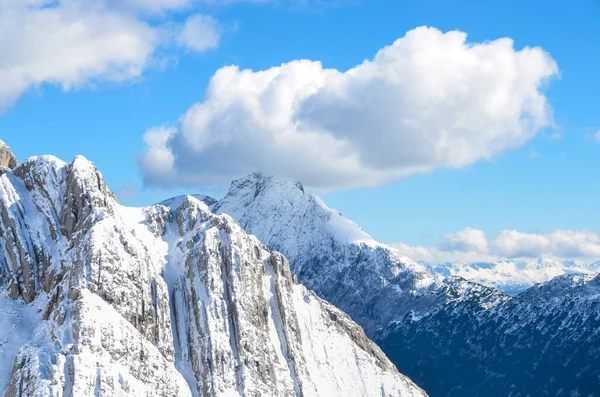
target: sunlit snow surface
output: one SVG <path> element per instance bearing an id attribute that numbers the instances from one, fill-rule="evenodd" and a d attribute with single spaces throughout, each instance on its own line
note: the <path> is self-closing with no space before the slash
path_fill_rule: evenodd
<path id="1" fill-rule="evenodd" d="M 41 319 L 41 315 L 38 311 L 38 303 L 25 304 L 23 301 L 17 301 L 5 296 L 0 295 L 0 391 L 5 390 L 8 385 L 15 358 L 19 350 L 25 343 L 31 339 L 35 328 Z"/>

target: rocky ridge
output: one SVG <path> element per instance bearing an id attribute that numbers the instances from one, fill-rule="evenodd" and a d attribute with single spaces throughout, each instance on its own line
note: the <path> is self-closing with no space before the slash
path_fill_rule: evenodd
<path id="1" fill-rule="evenodd" d="M 17 166 L 18 162 L 12 151 L 8 145 L 0 139 L 0 175 L 13 168 Z"/>
<path id="2" fill-rule="evenodd" d="M 348 316 L 296 282 L 283 255 L 269 251 L 257 238 L 249 235 L 228 215 L 214 215 L 200 199 L 187 196 L 145 209 L 120 206 L 94 165 L 81 156 L 67 164 L 49 155 L 29 159 L 0 178 L 0 283 L 4 292 L 0 297 L 0 310 L 22 327 L 4 328 L 0 333 L 5 346 L 25 342 L 17 351 L 0 346 L 1 364 L 14 363 L 10 374 L 0 373 L 0 387 L 6 387 L 5 396 L 89 396 L 110 395 L 133 396 L 381 396 L 425 396 L 424 392 L 399 372 L 380 350 Z"/>

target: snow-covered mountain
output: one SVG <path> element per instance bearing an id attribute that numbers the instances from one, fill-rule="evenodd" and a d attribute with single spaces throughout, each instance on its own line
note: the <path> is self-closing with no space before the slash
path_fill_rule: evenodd
<path id="1" fill-rule="evenodd" d="M 376 242 L 355 224 L 329 208 L 316 196 L 305 193 L 301 184 L 287 179 L 253 174 L 233 182 L 227 196 L 210 206 L 216 213 L 229 213 L 250 233 L 254 234 L 271 248 L 282 252 L 289 258 L 292 270 L 303 283 L 323 297 L 350 314 L 384 350 L 402 372 L 406 373 L 433 396 L 568 396 L 573 395 L 600 396 L 600 278 L 593 276 L 563 276 L 535 287 L 514 298 L 492 288 L 457 277 L 438 278 L 428 269 L 404 256 L 395 249 Z"/>
<path id="2" fill-rule="evenodd" d="M 399 317 L 411 312 L 417 317 L 429 311 L 430 301 L 419 297 L 420 302 L 414 301 L 414 291 L 433 291 L 441 284 L 425 266 L 415 263 L 396 250 L 377 242 L 357 225 L 326 206 L 319 197 L 305 193 L 301 184 L 285 178 L 266 177 L 258 172 L 233 182 L 227 195 L 212 206 L 214 213 L 226 213 L 235 218 L 247 232 L 255 235 L 272 249 L 284 253 L 289 260 L 293 271 L 305 285 L 347 312 L 370 333 Z"/>
<path id="3" fill-rule="evenodd" d="M 204 203 L 191 195 L 147 208 L 128 208 L 118 204 L 94 165 L 81 156 L 67 164 L 51 156 L 33 157 L 0 177 L 0 384 L 8 396 L 425 396 L 424 392 L 398 371 L 382 352 L 348 316 L 296 282 L 283 255 L 269 251 L 256 237 L 248 235 L 229 215 L 214 215 Z"/>
<path id="4" fill-rule="evenodd" d="M 446 305 L 438 311 L 416 321 L 403 319 L 391 324 L 374 336 L 382 348 L 400 369 L 418 382 L 431 396 L 600 396 L 600 275 L 568 275 L 555 278 L 549 282 L 532 287 L 523 293 L 487 308 L 477 303 L 477 296 Z M 481 299 L 488 301 L 486 295 L 496 289 L 481 286 Z M 458 295 L 464 292 L 450 286 L 448 291 Z M 431 353 L 435 358 L 428 358 Z"/>
<path id="5" fill-rule="evenodd" d="M 424 263 L 433 273 L 441 277 L 458 276 L 477 283 L 497 288 L 507 294 L 514 295 L 522 292 L 536 284 L 547 282 L 556 277 L 569 274 L 594 274 L 600 272 L 600 262 L 591 262 L 576 260 L 564 260 L 548 257 L 514 260 L 501 260 L 491 263 L 478 262 L 474 263 L 458 262 L 434 264 Z"/>

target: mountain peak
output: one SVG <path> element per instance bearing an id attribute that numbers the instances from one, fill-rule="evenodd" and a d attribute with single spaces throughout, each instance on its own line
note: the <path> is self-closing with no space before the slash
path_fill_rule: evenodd
<path id="1" fill-rule="evenodd" d="M 303 193 L 303 188 L 290 179 L 266 176 L 256 173 L 233 182 L 228 194 L 212 208 L 215 213 L 225 213 L 233 217 L 248 233 L 256 236 L 272 250 L 281 252 L 289 259 L 292 270 L 300 279 L 321 296 L 327 298 L 340 307 L 353 310 L 353 316 L 369 332 L 383 326 L 398 313 L 399 318 L 406 314 L 402 305 L 392 305 L 393 300 L 404 301 L 411 299 L 412 291 L 426 289 L 436 282 L 433 276 L 425 267 L 410 260 L 397 251 L 377 242 L 355 223 L 345 218 L 337 211 L 328 207 L 317 195 Z M 375 315 L 376 311 L 382 314 L 380 318 Z M 372 293 L 379 286 L 379 293 Z"/>
<path id="2" fill-rule="evenodd" d="M 301 183 L 290 178 L 266 174 L 259 172 L 255 172 L 233 181 L 231 184 L 229 192 L 230 193 L 240 190 L 254 190 L 257 196 L 263 190 L 267 190 L 293 191 L 298 190 L 303 196 L 305 192 L 303 186 Z"/>
<path id="3" fill-rule="evenodd" d="M 216 213 L 222 212 L 226 212 L 238 221 L 245 209 L 254 203 L 258 203 L 266 209 L 268 208 L 274 210 L 284 203 L 291 208 L 302 206 L 310 196 L 305 194 L 302 184 L 289 178 L 267 175 L 259 172 L 255 172 L 246 176 L 233 181 L 230 186 L 229 191 L 223 199 L 210 208 Z"/>
<path id="4" fill-rule="evenodd" d="M 4 141 L 0 140 L 0 169 L 5 168 L 12 169 L 18 165 L 17 159 L 8 145 Z"/>

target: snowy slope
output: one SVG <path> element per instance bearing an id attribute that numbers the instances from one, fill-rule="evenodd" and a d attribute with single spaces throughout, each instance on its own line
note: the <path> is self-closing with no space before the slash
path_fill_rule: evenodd
<path id="1" fill-rule="evenodd" d="M 448 270 L 445 278 L 434 274 L 424 266 L 405 257 L 394 249 L 376 242 L 355 224 L 329 208 L 316 196 L 305 193 L 301 184 L 288 179 L 253 174 L 233 182 L 226 197 L 211 206 L 215 212 L 231 214 L 250 233 L 255 235 L 272 249 L 280 251 L 289 258 L 292 270 L 302 282 L 321 296 L 345 311 L 364 328 L 402 372 L 407 374 L 433 396 L 570 396 L 575 395 L 600 396 L 600 294 L 598 290 L 599 276 L 560 276 L 547 283 L 536 286 L 515 297 L 503 294 L 495 288 L 468 281 Z M 504 271 L 497 267 L 486 274 L 482 269 L 463 269 L 479 282 L 494 276 L 498 282 L 510 279 L 516 270 Z M 546 274 L 550 276 L 555 269 L 549 268 Z"/>
<path id="2" fill-rule="evenodd" d="M 41 319 L 41 315 L 37 311 L 37 305 L 33 304 L 28 305 L 4 296 L 0 296 L 0 387 L 4 390 L 8 384 L 10 379 L 12 369 L 12 365 L 19 350 L 27 341 L 31 339 L 35 325 L 39 323 Z"/>
<path id="3" fill-rule="evenodd" d="M 168 306 L 168 293 L 165 283 L 161 282 L 162 258 L 155 258 L 119 217 L 116 203 L 94 166 L 80 156 L 69 164 L 49 156 L 30 159 L 0 178 L 0 247 L 4 248 L 0 256 L 0 278 L 10 297 L 23 303 L 36 305 L 41 309 L 30 338 L 20 349 L 18 355 L 2 365 L 13 369 L 5 396 L 38 396 L 121 395 L 125 396 L 192 395 L 186 382 L 173 365 L 173 347 Z M 154 306 L 145 304 L 158 296 L 162 304 Z"/>
<path id="4" fill-rule="evenodd" d="M 203 394 L 220 393 L 226 395 L 314 395 L 365 396 L 378 395 L 382 392 L 400 396 L 422 395 L 420 390 L 407 379 L 399 375 L 377 346 L 367 339 L 362 330 L 344 314 L 321 300 L 293 280 L 287 260 L 279 254 L 272 254 L 254 237 L 248 236 L 230 216 L 214 216 L 205 204 L 193 196 L 171 202 L 171 207 L 157 206 L 148 210 L 149 225 L 169 246 L 165 276 L 171 291 L 175 329 L 176 362 L 183 374 L 195 374 L 194 384 Z M 212 368 L 211 362 L 220 362 L 223 366 L 220 370 Z"/>
<path id="5" fill-rule="evenodd" d="M 304 284 L 321 296 L 348 313 L 369 332 L 373 332 L 390 321 L 411 311 L 419 316 L 428 311 L 429 302 L 413 302 L 413 291 L 430 291 L 435 289 L 439 282 L 426 267 L 411 260 L 395 249 L 377 242 L 357 225 L 326 206 L 319 197 L 305 193 L 301 184 L 286 178 L 277 178 L 255 173 L 233 182 L 227 195 L 220 201 L 212 206 L 214 212 L 228 214 L 235 218 L 248 233 L 255 235 L 273 250 L 280 251 L 289 259 L 293 271 Z"/>
<path id="6" fill-rule="evenodd" d="M 444 277 L 453 276 L 459 276 L 471 281 L 497 288 L 504 293 L 514 295 L 522 292 L 536 284 L 546 282 L 558 276 L 570 274 L 592 274 L 600 272 L 600 262 L 566 261 L 553 258 L 539 258 L 535 259 L 513 260 L 501 260 L 494 263 L 465 263 L 461 262 L 434 264 L 425 264 L 434 274 Z"/>
<path id="7" fill-rule="evenodd" d="M 519 295 L 486 309 L 474 305 L 471 299 L 448 305 L 441 310 L 416 322 L 398 321 L 376 335 L 381 347 L 403 372 L 417 380 L 431 396 L 600 396 L 600 275 L 565 275 L 531 288 Z M 434 360 L 428 359 L 426 355 L 434 352 L 436 356 Z M 494 290 L 481 286 L 482 290 Z"/>
<path id="8" fill-rule="evenodd" d="M 280 254 L 270 252 L 258 239 L 245 233 L 229 215 L 215 216 L 202 201 L 193 196 L 181 197 L 146 209 L 129 208 L 119 205 L 94 166 L 81 156 L 67 164 L 49 155 L 30 159 L 0 177 L 0 368 L 0 388 L 6 389 L 5 396 L 247 396 L 425 396 L 424 392 L 397 371 L 394 365 L 349 317 L 294 281 L 286 259 Z"/>

